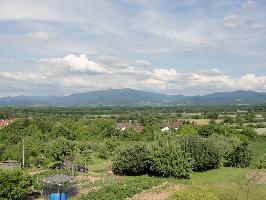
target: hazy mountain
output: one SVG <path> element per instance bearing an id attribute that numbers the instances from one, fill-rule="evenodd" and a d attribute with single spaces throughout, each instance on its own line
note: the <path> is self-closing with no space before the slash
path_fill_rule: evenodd
<path id="1" fill-rule="evenodd" d="M 170 95 L 161 94 L 130 89 L 111 89 L 109 90 L 104 90 L 82 93 L 74 94 L 67 96 L 62 97 L 50 96 L 24 96 L 8 97 L 0 98 L 0 106 L 85 106 L 100 105 L 121 106 L 125 105 L 129 106 L 138 105 L 172 105 L 181 104 L 204 105 L 211 104 L 209 105 L 220 104 L 257 104 L 266 102 L 266 93 L 251 91 L 218 92 L 210 94 L 199 96 Z"/>

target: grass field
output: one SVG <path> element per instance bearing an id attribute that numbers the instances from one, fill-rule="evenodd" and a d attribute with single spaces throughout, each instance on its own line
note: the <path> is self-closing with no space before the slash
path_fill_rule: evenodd
<path id="1" fill-rule="evenodd" d="M 205 172 L 195 173 L 192 174 L 191 180 L 180 180 L 172 178 L 167 178 L 163 179 L 154 177 L 149 178 L 160 181 L 161 185 L 165 185 L 162 187 L 160 187 L 155 190 L 151 188 L 146 191 L 143 191 L 139 194 L 137 189 L 135 196 L 131 193 L 130 197 L 134 196 L 134 198 L 139 200 L 145 197 L 145 199 L 149 200 L 153 198 L 157 200 L 169 200 L 172 193 L 186 185 L 188 186 L 192 184 L 197 185 L 204 187 L 208 190 L 216 195 L 222 200 L 239 200 L 246 199 L 246 193 L 241 190 L 240 186 L 246 178 L 248 173 L 260 172 L 263 176 L 264 181 L 266 181 L 266 170 L 258 170 L 247 168 L 222 168 L 218 169 L 210 170 Z M 111 182 L 107 181 L 101 182 L 106 175 L 102 173 L 89 174 L 86 176 L 97 176 L 102 178 L 93 183 L 90 182 L 90 188 L 103 188 L 98 191 L 102 193 L 106 191 L 110 192 L 110 188 L 118 182 L 122 180 L 133 179 L 130 177 L 117 177 L 113 180 Z M 254 200 L 266 200 L 266 182 L 259 182 L 251 193 L 249 199 Z M 141 176 L 136 180 L 140 181 Z M 128 187 L 127 190 L 132 191 Z M 130 187 L 130 185 L 126 186 Z"/>
<path id="2" fill-rule="evenodd" d="M 221 169 L 210 170 L 206 172 L 198 173 L 194 173 L 192 177 L 192 184 L 198 184 L 205 187 L 210 191 L 217 195 L 221 199 L 225 200 L 230 199 L 237 199 L 239 200 L 246 199 L 246 194 L 240 188 L 241 182 L 243 182 L 247 174 L 248 173 L 258 171 L 258 170 L 249 169 L 245 168 L 219 168 Z M 258 184 L 255 189 L 250 193 L 250 199 L 255 200 L 266 200 L 266 184 Z M 266 170 L 262 170 L 264 176 L 266 176 Z"/>

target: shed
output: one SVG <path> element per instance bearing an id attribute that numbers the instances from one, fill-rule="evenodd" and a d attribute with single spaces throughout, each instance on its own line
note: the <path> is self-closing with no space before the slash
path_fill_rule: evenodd
<path id="1" fill-rule="evenodd" d="M 0 163 L 0 168 L 5 169 L 20 169 L 21 167 L 21 163 L 19 161 L 13 160 L 7 160 Z"/>
<path id="2" fill-rule="evenodd" d="M 77 194 L 77 186 L 75 185 L 76 184 L 70 181 L 74 179 L 74 177 L 62 174 L 57 174 L 52 176 L 44 178 L 43 181 L 43 195 L 46 196 L 50 194 L 51 193 L 66 193 L 68 197 L 73 196 Z"/>

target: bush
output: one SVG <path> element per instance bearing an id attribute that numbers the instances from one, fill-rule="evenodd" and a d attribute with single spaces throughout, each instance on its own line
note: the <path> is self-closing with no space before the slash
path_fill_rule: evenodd
<path id="1" fill-rule="evenodd" d="M 131 197 L 138 193 L 143 192 L 141 191 L 147 190 L 162 183 L 161 179 L 154 178 L 146 176 L 142 176 L 140 177 L 128 177 L 125 179 L 121 181 L 108 185 L 104 186 L 98 190 L 90 192 L 89 194 L 80 199 L 81 200 L 123 200 L 127 198 L 127 197 Z"/>
<path id="2" fill-rule="evenodd" d="M 56 161 L 62 161 L 64 160 L 66 156 L 73 156 L 75 148 L 75 145 L 73 141 L 65 139 L 66 138 L 61 137 L 56 140 L 52 141 L 52 143 L 49 143 L 47 147 L 46 153 L 47 157 L 51 157 Z"/>
<path id="3" fill-rule="evenodd" d="M 248 127 L 246 127 L 241 131 L 241 135 L 242 134 L 248 137 L 249 139 L 254 140 L 255 139 L 257 135 L 256 131 L 252 128 Z"/>
<path id="4" fill-rule="evenodd" d="M 224 135 L 227 136 L 231 136 L 238 133 L 237 129 L 232 127 L 228 127 L 215 124 L 212 124 L 208 125 L 204 125 L 199 127 L 198 130 L 198 134 L 203 137 L 208 137 L 214 134 Z"/>
<path id="5" fill-rule="evenodd" d="M 221 158 L 221 165 L 228 165 L 228 160 L 229 156 L 233 153 L 236 147 L 242 143 L 238 137 L 229 137 L 222 135 L 214 134 L 207 138 L 207 140 L 208 140 L 214 144 L 215 144 L 216 148 L 217 148 Z"/>
<path id="6" fill-rule="evenodd" d="M 98 152 L 97 156 L 102 159 L 107 159 L 114 154 L 115 150 L 116 152 L 119 146 L 120 146 L 120 142 L 116 141 L 118 140 L 111 139 L 107 139 L 103 142 L 105 143 L 100 144 L 100 145 L 97 151 L 98 151 Z"/>
<path id="7" fill-rule="evenodd" d="M 172 176 L 178 178 L 188 178 L 190 177 L 191 169 L 191 165 L 188 158 L 186 154 L 181 148 L 178 144 L 162 141 L 160 141 L 160 142 L 153 146 L 151 154 L 151 171 L 154 175 L 167 177 Z"/>
<path id="8" fill-rule="evenodd" d="M 219 200 L 215 195 L 203 188 L 198 186 L 193 186 L 186 189 L 183 189 L 175 193 L 172 197 L 173 200 L 207 200 Z"/>
<path id="9" fill-rule="evenodd" d="M 21 171 L 1 171 L 0 169 L 0 199 L 9 200 L 20 200 L 24 198 L 29 192 L 30 188 L 32 184 L 32 181 L 30 177 L 23 175 Z"/>
<path id="10" fill-rule="evenodd" d="M 248 148 L 248 144 L 245 142 L 243 142 L 235 148 L 233 152 L 228 156 L 228 163 L 227 165 L 235 167 L 248 167 L 250 165 L 251 161 L 251 153 L 249 149 Z"/>
<path id="11" fill-rule="evenodd" d="M 114 158 L 112 167 L 115 173 L 119 174 L 128 175 L 141 175 L 147 173 L 149 168 L 149 155 L 150 151 L 149 150 L 145 145 L 141 144 L 133 144 L 135 145 L 131 145 L 121 148 L 118 152 L 115 158 Z"/>
<path id="12" fill-rule="evenodd" d="M 258 159 L 255 164 L 255 167 L 259 169 L 266 169 L 266 152 L 265 154 L 258 158 Z"/>
<path id="13" fill-rule="evenodd" d="M 184 150 L 192 159 L 192 170 L 195 171 L 202 171 L 210 169 L 218 168 L 220 165 L 222 158 L 221 154 L 214 141 L 206 139 L 196 135 L 190 135 L 188 136 L 183 137 L 179 140 L 182 150 Z"/>
<path id="14" fill-rule="evenodd" d="M 197 133 L 197 131 L 195 127 L 193 125 L 189 124 L 183 124 L 185 125 L 181 125 L 178 130 L 179 131 L 177 131 L 179 135 L 193 135 Z"/>

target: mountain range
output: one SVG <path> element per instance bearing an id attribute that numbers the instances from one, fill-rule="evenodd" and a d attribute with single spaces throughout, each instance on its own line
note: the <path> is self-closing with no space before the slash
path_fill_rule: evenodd
<path id="1" fill-rule="evenodd" d="M 248 91 L 239 90 L 231 92 L 217 92 L 210 94 L 193 96 L 175 95 L 168 95 L 148 92 L 126 88 L 124 89 L 116 89 L 102 90 L 83 93 L 79 93 L 61 97 L 59 96 L 24 96 L 6 97 L 0 98 L 0 106 L 57 106 L 61 107 L 78 106 L 145 106 L 150 105 L 154 106 L 173 105 L 183 104 L 194 105 L 215 105 L 238 104 L 259 104 L 266 103 L 266 92 L 262 92 Z"/>

